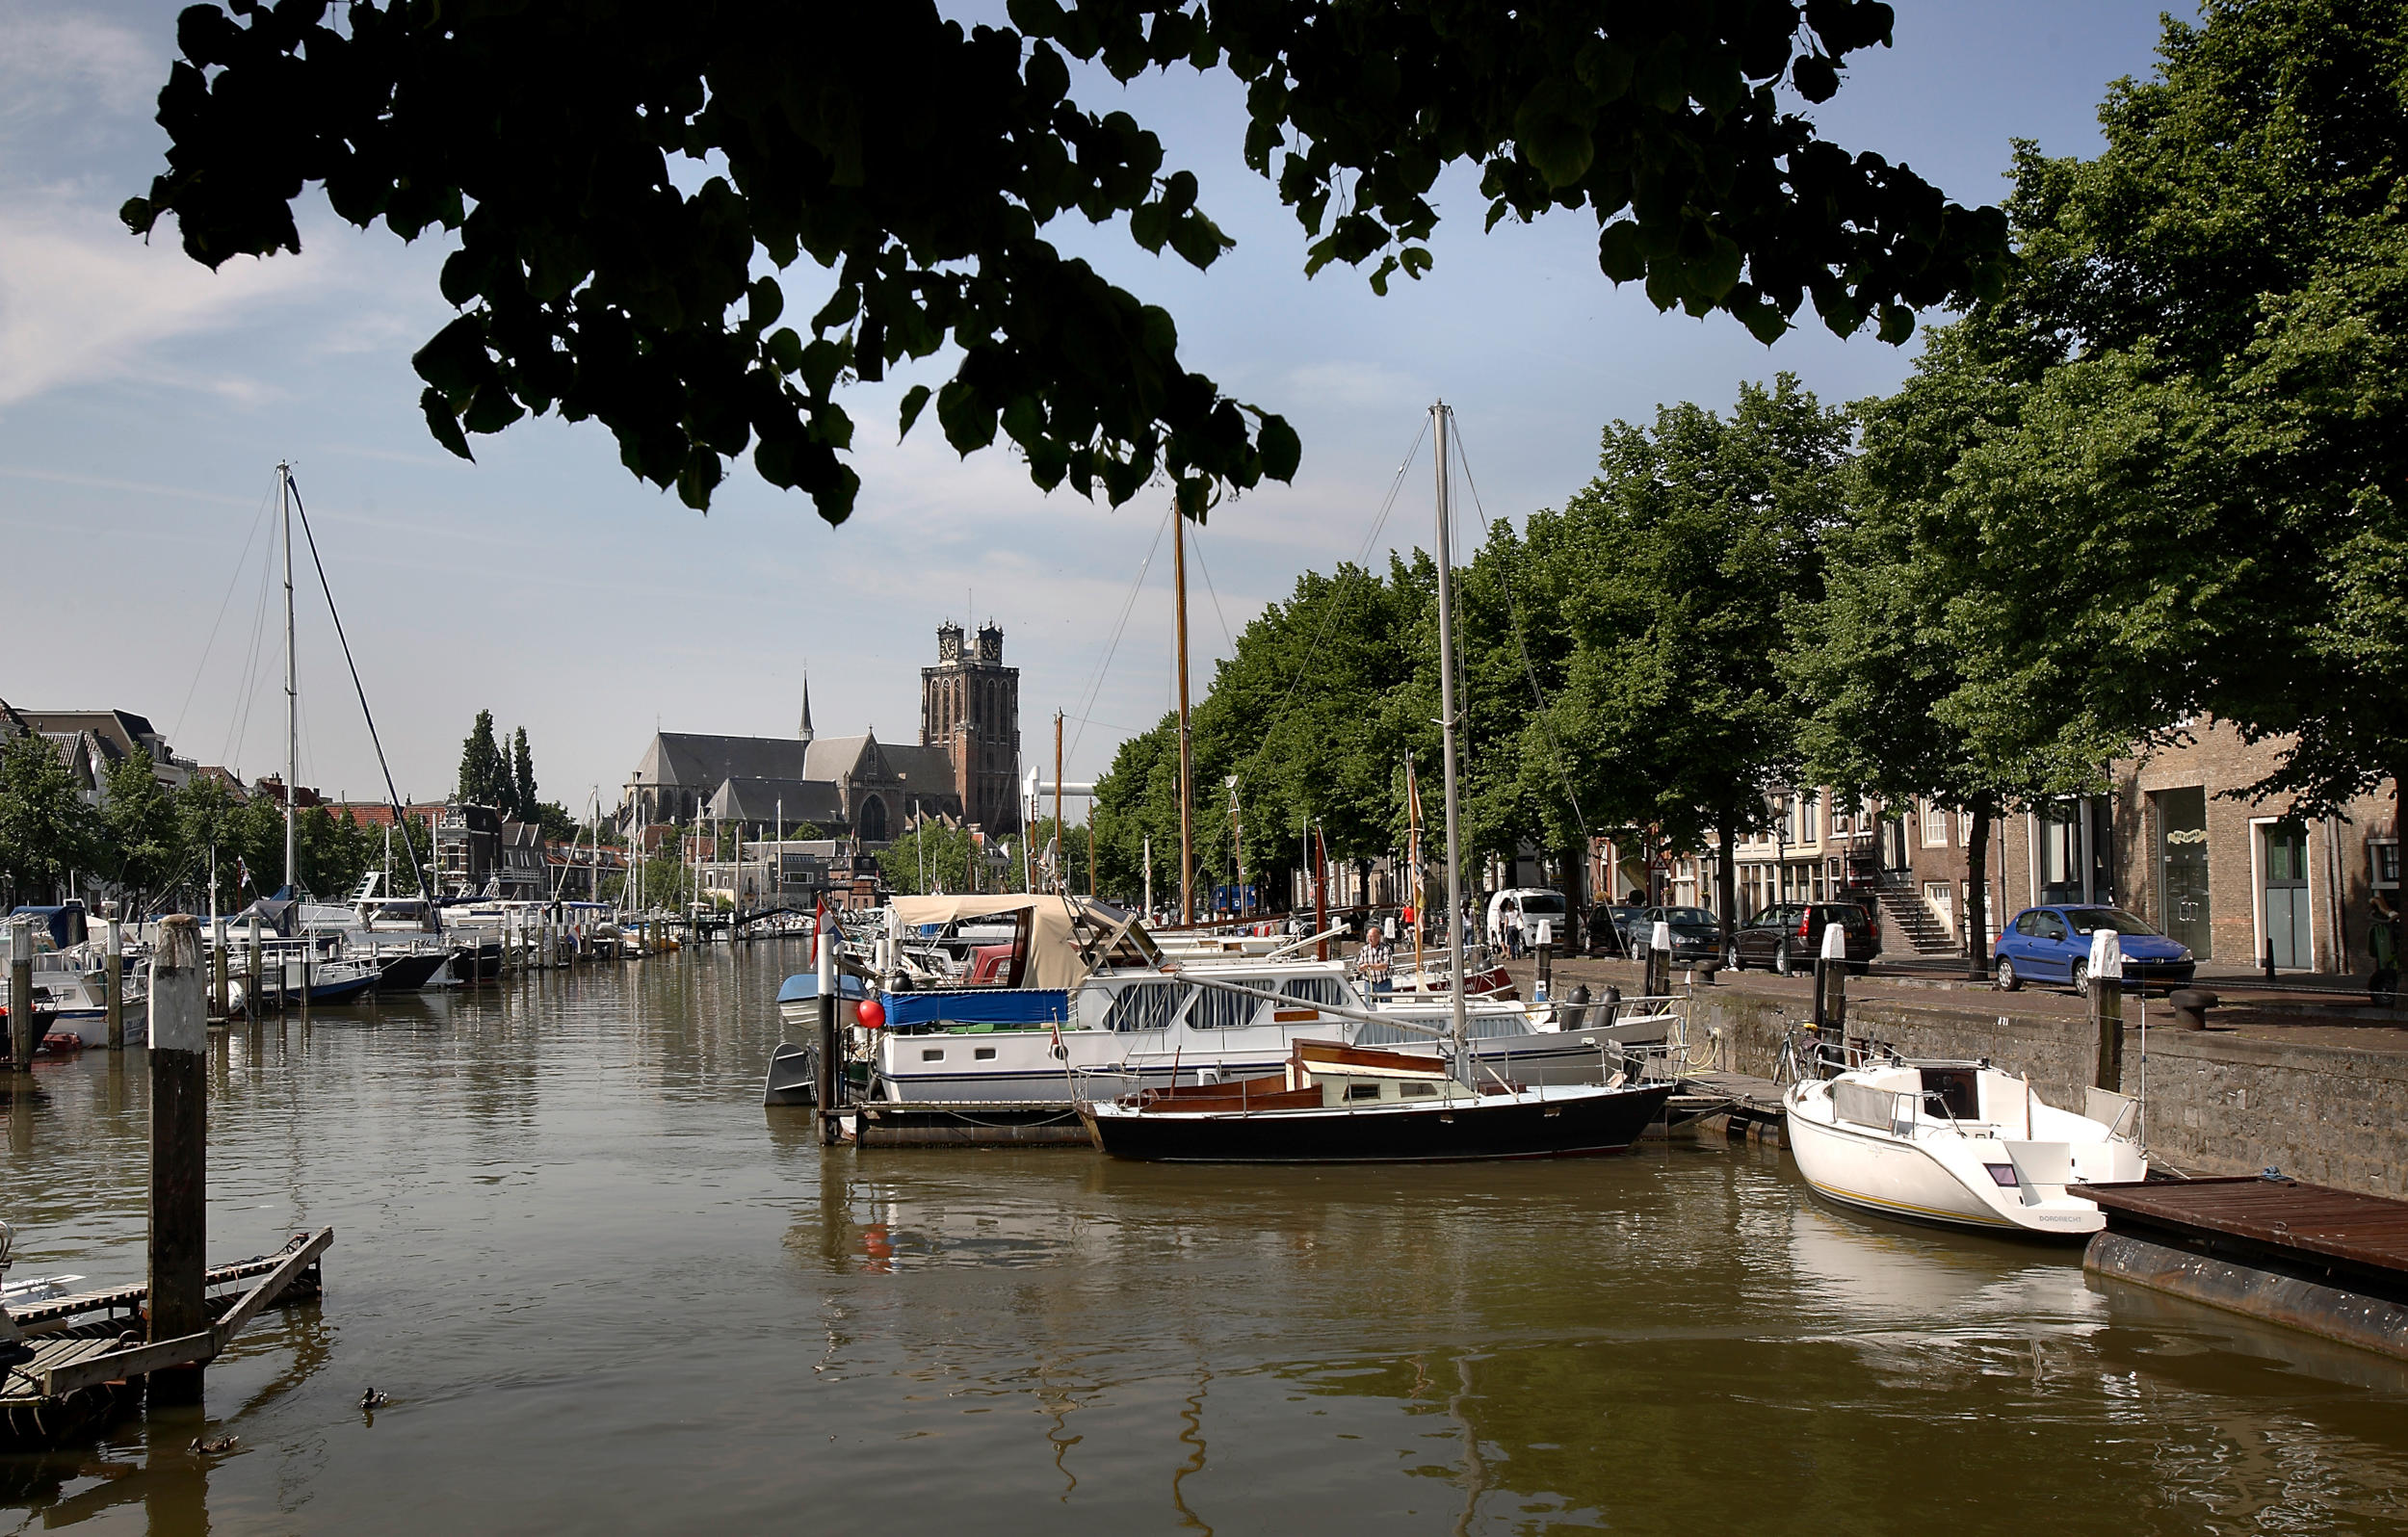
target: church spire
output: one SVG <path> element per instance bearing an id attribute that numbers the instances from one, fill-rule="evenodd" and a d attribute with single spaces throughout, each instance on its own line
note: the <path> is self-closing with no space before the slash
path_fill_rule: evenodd
<path id="1" fill-rule="evenodd" d="M 799 724 L 799 739 L 806 746 L 816 739 L 810 710 L 807 674 L 806 670 L 802 688 L 801 711 Z"/>

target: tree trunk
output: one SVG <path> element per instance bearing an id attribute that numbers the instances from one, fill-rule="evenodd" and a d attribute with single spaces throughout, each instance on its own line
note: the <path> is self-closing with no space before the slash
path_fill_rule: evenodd
<path id="1" fill-rule="evenodd" d="M 1716 873 L 1719 890 L 1718 915 L 1720 935 L 1725 952 L 1730 951 L 1737 920 L 1736 888 L 1736 867 L 1737 817 L 1728 817 L 1717 829 L 1718 841 L 1716 859 Z"/>
<path id="2" fill-rule="evenodd" d="M 1972 808 L 1973 823 L 1967 848 L 1968 879 L 1965 925 L 1969 960 L 1968 980 L 1988 980 L 1989 971 L 1987 866 L 1993 813 L 1987 801 L 1977 801 Z"/>

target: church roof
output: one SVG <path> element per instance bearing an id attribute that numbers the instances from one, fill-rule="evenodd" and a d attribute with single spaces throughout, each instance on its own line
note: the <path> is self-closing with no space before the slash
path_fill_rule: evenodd
<path id="1" fill-rule="evenodd" d="M 810 771 L 806 764 L 806 744 L 798 740 L 724 736 L 658 732 L 637 767 L 636 776 L 642 785 L 689 789 L 707 794 L 729 778 L 803 780 L 834 777 Z"/>
<path id="2" fill-rule="evenodd" d="M 811 822 L 824 826 L 840 825 L 845 821 L 838 785 L 825 781 L 752 778 L 731 778 L 722 782 L 710 799 L 708 814 L 726 821 L 769 821 L 782 817 L 787 823 Z"/>

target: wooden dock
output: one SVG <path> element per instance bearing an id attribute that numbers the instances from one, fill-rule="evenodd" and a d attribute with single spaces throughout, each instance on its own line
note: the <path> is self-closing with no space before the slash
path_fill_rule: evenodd
<path id="1" fill-rule="evenodd" d="M 278 1253 L 207 1270 L 204 1284 L 211 1289 L 245 1287 L 209 1298 L 210 1327 L 173 1339 L 146 1343 L 143 1312 L 149 1289 L 136 1285 L 34 1302 L 0 1313 L 0 1342 L 14 1358 L 0 1368 L 0 1448 L 26 1449 L 55 1445 L 129 1402 L 144 1378 L 153 1372 L 203 1363 L 217 1356 L 264 1307 L 319 1293 L 321 1257 L 332 1241 L 332 1228 L 299 1235 Z"/>
<path id="2" fill-rule="evenodd" d="M 1709 1071 L 1683 1075 L 1673 1099 L 1667 1104 L 1666 1131 L 1687 1128 L 1692 1134 L 1780 1147 L 1785 1122 L 1781 1088 L 1770 1080 L 1743 1074 Z"/>
<path id="3" fill-rule="evenodd" d="M 1090 1146 L 1090 1139 L 1072 1102 L 874 1102 L 842 1107 L 831 1114 L 851 1124 L 849 1139 L 863 1147 L 997 1145 L 1021 1146 Z"/>
<path id="4" fill-rule="evenodd" d="M 2408 1360 L 2408 1202 L 2310 1185 L 2274 1175 L 2085 1186 L 2082 1191 L 2107 1213 L 2107 1225 L 2084 1253 L 2087 1271 Z"/>

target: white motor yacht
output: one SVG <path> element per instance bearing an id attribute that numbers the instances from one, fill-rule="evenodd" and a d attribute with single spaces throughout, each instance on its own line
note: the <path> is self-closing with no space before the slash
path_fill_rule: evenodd
<path id="1" fill-rule="evenodd" d="M 1979 1061 L 1911 1060 L 1889 1055 L 1826 1079 L 1807 1079 L 1785 1092 L 1787 1136 L 1799 1169 L 1817 1193 L 1840 1204 L 1888 1216 L 1996 1232 L 2082 1238 L 2103 1229 L 2104 1215 L 2079 1192 L 2084 1184 L 2133 1182 L 2147 1178 L 2148 1160 L 2136 1139 L 2137 1101 L 2104 1090 L 2090 1089 L 2083 1115 L 2047 1106 L 2025 1079 Z"/>

